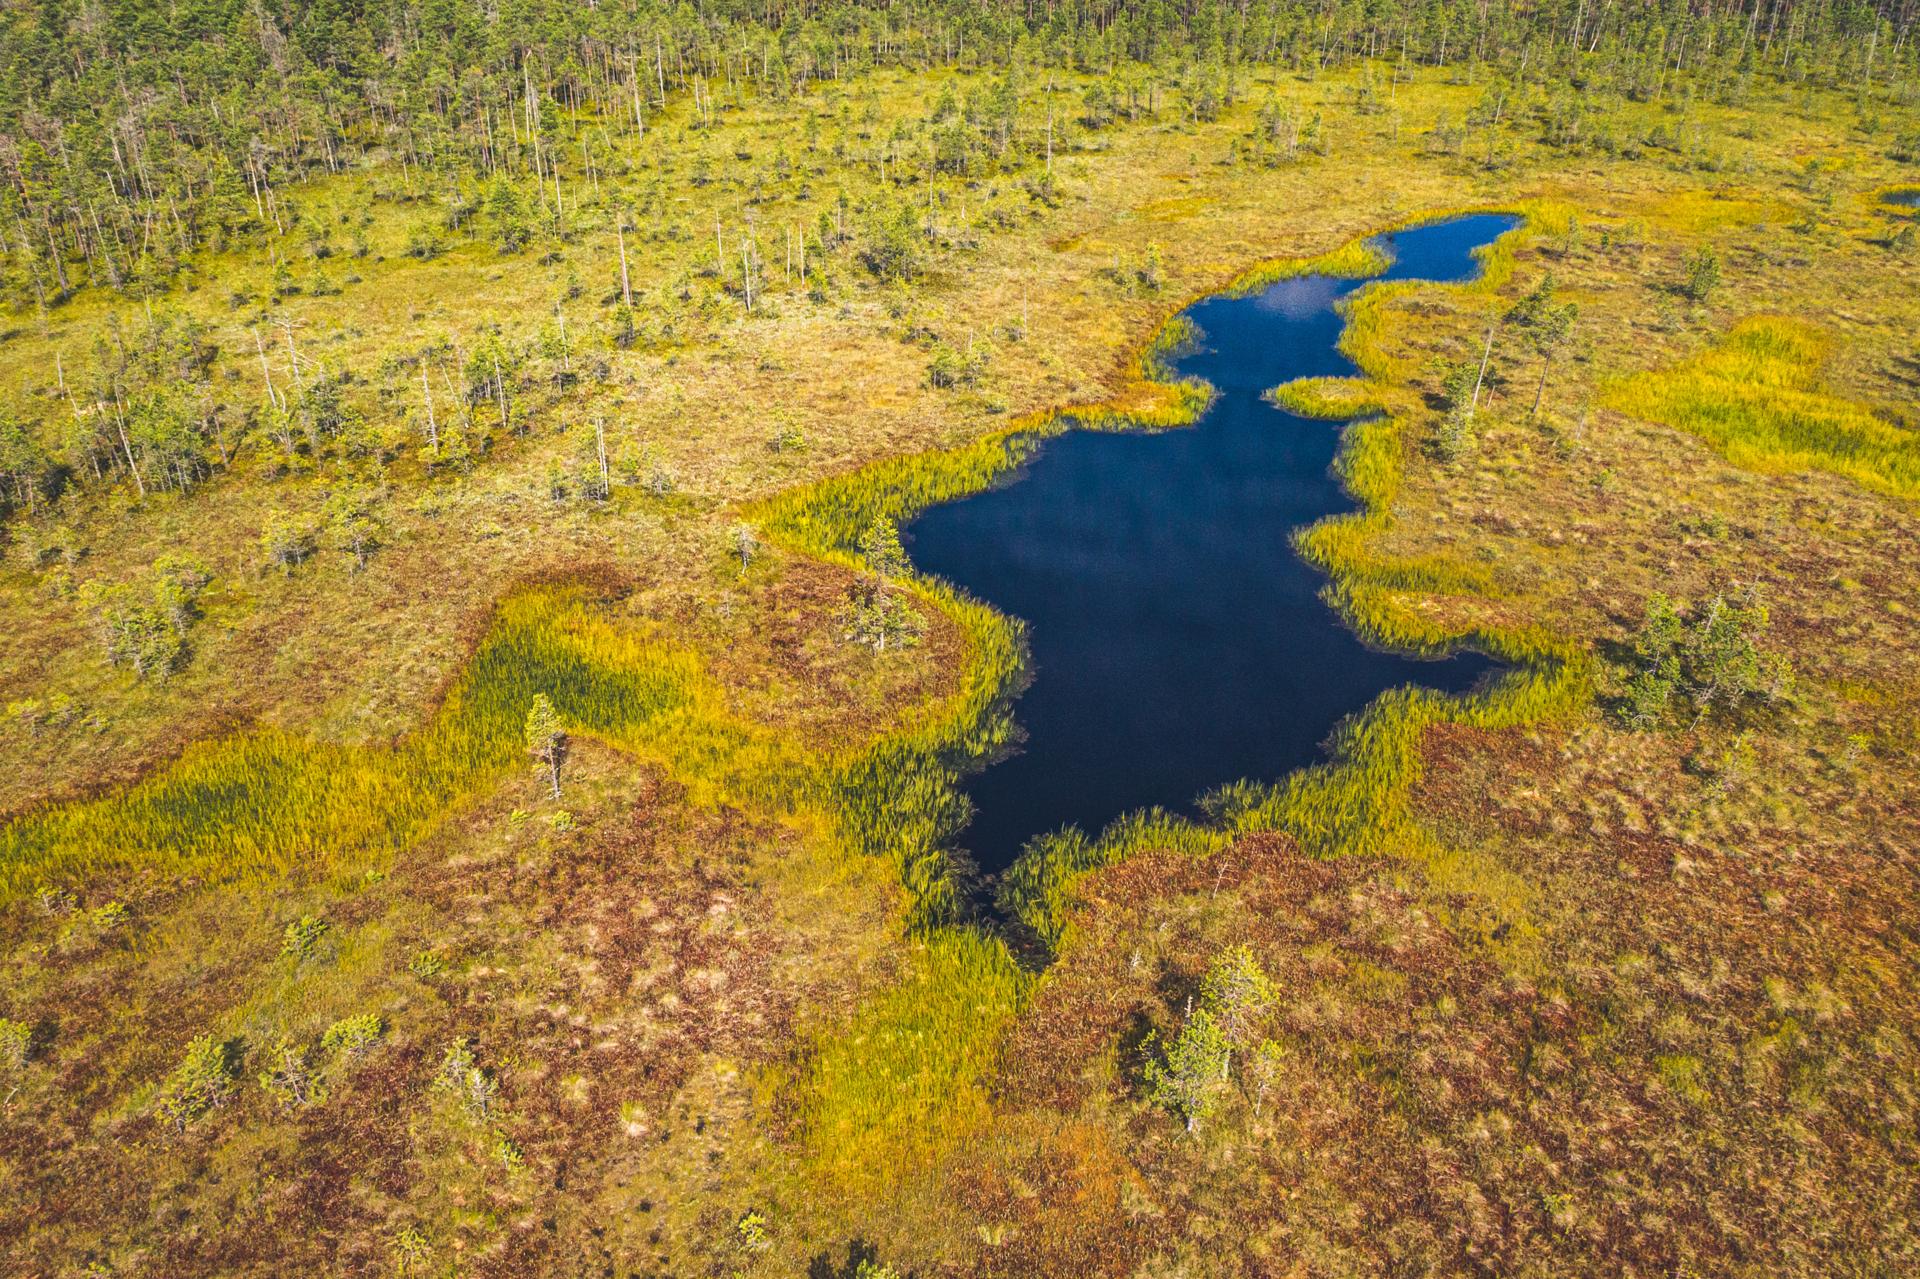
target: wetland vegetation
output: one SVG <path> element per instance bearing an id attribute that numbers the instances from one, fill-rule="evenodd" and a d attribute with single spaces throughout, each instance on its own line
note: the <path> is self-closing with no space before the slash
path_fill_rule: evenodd
<path id="1" fill-rule="evenodd" d="M 1047 6 L 222 5 L 129 3 L 0 13 L 0 1039 L 0 1270 L 27 1275 L 1801 1275 L 1902 1273 L 1920 1258 L 1914 902 L 1920 885 L 1920 289 L 1920 59 L 1912 0 Z"/>

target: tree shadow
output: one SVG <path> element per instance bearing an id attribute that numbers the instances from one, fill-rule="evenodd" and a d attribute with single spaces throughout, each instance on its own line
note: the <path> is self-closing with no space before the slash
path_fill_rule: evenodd
<path id="1" fill-rule="evenodd" d="M 848 1242 L 844 1264 L 836 1264 L 829 1252 L 823 1251 L 812 1258 L 807 1269 L 807 1279 L 917 1279 L 914 1271 L 900 1272 L 881 1264 L 877 1247 L 865 1239 L 856 1238 Z"/>

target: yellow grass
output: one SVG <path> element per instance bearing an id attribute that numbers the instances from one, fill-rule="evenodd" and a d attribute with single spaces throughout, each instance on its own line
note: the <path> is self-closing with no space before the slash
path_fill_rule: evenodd
<path id="1" fill-rule="evenodd" d="M 1757 315 L 1739 322 L 1711 349 L 1674 367 L 1618 380 L 1604 388 L 1602 402 L 1621 413 L 1696 433 L 1734 464 L 1775 474 L 1819 470 L 1841 475 L 1873 491 L 1898 498 L 1920 499 L 1920 436 L 1885 422 L 1865 407 L 1831 393 L 1820 376 L 1828 355 L 1826 339 L 1810 324 L 1785 316 Z"/>

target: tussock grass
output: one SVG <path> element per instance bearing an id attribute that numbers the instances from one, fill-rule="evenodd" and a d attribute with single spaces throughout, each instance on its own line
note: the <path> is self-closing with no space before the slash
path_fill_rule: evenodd
<path id="1" fill-rule="evenodd" d="M 1697 434 L 1735 465 L 1770 473 L 1822 470 L 1843 476 L 1874 492 L 1906 499 L 1920 498 L 1920 438 L 1829 392 L 1819 376 L 1827 355 L 1826 341 L 1812 325 L 1782 316 L 1758 315 L 1737 323 L 1716 347 L 1674 367 L 1622 379 L 1602 388 L 1602 403 L 1616 411 Z"/>
<path id="2" fill-rule="evenodd" d="M 1298 416 L 1323 420 L 1344 420 L 1384 411 L 1386 406 L 1378 386 L 1363 379 L 1342 377 L 1307 377 L 1293 380 L 1270 389 L 1263 397 L 1280 409 Z"/>
<path id="3" fill-rule="evenodd" d="M 1069 943 L 1079 882 L 1088 874 L 1142 852 L 1167 849 L 1195 857 L 1218 851 L 1232 841 L 1226 828 L 1194 821 L 1156 807 L 1121 816 L 1094 838 L 1073 827 L 1034 837 L 1004 874 L 999 887 L 999 901 L 1004 911 L 1024 924 L 1057 953 Z"/>
<path id="4" fill-rule="evenodd" d="M 1301 771 L 1273 786 L 1244 785 L 1218 795 L 1211 807 L 1214 818 L 1234 833 L 1276 829 L 1290 832 L 1309 855 L 1384 854 L 1406 833 L 1413 792 L 1423 771 L 1419 746 L 1427 728 L 1446 721 L 1484 729 L 1505 729 L 1572 714 L 1588 702 L 1593 684 L 1590 663 L 1584 652 L 1539 630 L 1480 633 L 1474 643 L 1517 668 L 1474 697 L 1457 698 L 1419 688 L 1393 689 L 1335 731 L 1333 762 Z"/>
<path id="5" fill-rule="evenodd" d="M 1365 279 L 1379 274 L 1391 265 L 1391 259 L 1375 240 L 1376 233 L 1346 243 L 1328 253 L 1312 257 L 1277 258 L 1260 263 L 1235 277 L 1222 292 L 1230 296 L 1248 296 L 1283 280 L 1309 275 L 1321 275 L 1344 279 Z"/>
<path id="6" fill-rule="evenodd" d="M 971 813 L 957 789 L 959 770 L 1004 750 L 1012 729 L 1006 704 L 1024 663 L 1024 642 L 1020 624 L 936 582 L 921 579 L 911 584 L 922 600 L 955 621 L 964 639 L 967 654 L 961 686 L 941 702 L 923 709 L 915 724 L 830 764 L 824 793 L 825 811 L 851 850 L 889 860 L 910 900 L 910 924 L 922 929 L 959 920 L 965 914 L 967 868 L 956 861 L 950 846 Z"/>
<path id="7" fill-rule="evenodd" d="M 1411 808 L 1424 768 L 1420 745 L 1428 728 L 1446 722 L 1488 729 L 1507 729 L 1573 715 L 1590 701 L 1593 690 L 1592 661 L 1583 650 L 1540 630 L 1477 633 L 1471 640 L 1515 667 L 1479 694 L 1460 698 L 1413 686 L 1390 690 L 1335 730 L 1330 759 L 1273 783 L 1242 780 L 1202 797 L 1206 821 L 1196 821 L 1155 809 L 1122 817 L 1094 839 L 1072 829 L 1032 840 L 1002 881 L 1000 903 L 1057 952 L 1071 944 L 1072 916 L 1078 884 L 1087 874 L 1141 852 L 1167 850 L 1195 856 L 1212 853 L 1249 834 L 1284 831 L 1311 857 L 1422 853 L 1422 861 L 1445 853 L 1415 829 Z M 1463 637 L 1431 628 L 1429 643 L 1456 647 Z"/>
<path id="8" fill-rule="evenodd" d="M 902 978 L 863 1010 L 851 1032 L 823 1040 L 806 1078 L 801 1122 L 820 1169 L 845 1186 L 870 1186 L 943 1149 L 987 1121 L 992 1109 L 987 1085 L 999 1056 L 1004 1032 L 1022 1005 L 1031 983 L 998 940 L 968 927 L 940 931 L 913 955 Z"/>

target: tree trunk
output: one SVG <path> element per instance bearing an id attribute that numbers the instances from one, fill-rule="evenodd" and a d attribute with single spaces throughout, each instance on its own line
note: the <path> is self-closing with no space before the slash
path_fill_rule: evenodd
<path id="1" fill-rule="evenodd" d="M 1477 409 L 1480 393 L 1488 366 L 1497 325 L 1497 320 L 1490 319 L 1484 346 L 1482 359 L 1480 363 L 1468 412 L 1469 421 Z"/>
<path id="2" fill-rule="evenodd" d="M 620 218 L 616 214 L 616 232 L 619 246 L 622 294 L 624 303 L 629 309 L 632 305 L 632 297 L 628 261 L 624 243 L 624 233 Z"/>
<path id="3" fill-rule="evenodd" d="M 510 429 L 509 411 L 502 372 L 496 348 L 492 358 L 495 390 L 499 409 L 501 426 L 504 431 Z"/>
<path id="4" fill-rule="evenodd" d="M 423 357 L 421 368 L 421 375 L 425 408 L 427 416 L 429 447 L 436 457 L 439 447 L 436 422 L 432 402 L 431 393 L 425 358 Z"/>
<path id="5" fill-rule="evenodd" d="M 604 433 L 604 418 L 595 418 L 596 448 L 601 479 L 601 500 L 610 499 L 610 472 Z"/>
<path id="6" fill-rule="evenodd" d="M 144 482 L 132 452 L 121 414 L 117 395 L 114 404 L 114 415 L 116 426 L 131 473 L 136 482 L 137 489 L 142 499 L 146 496 Z"/>

